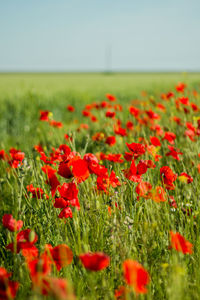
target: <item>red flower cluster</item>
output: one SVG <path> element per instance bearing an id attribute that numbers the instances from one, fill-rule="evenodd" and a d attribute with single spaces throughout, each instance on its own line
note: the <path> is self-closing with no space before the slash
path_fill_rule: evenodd
<path id="1" fill-rule="evenodd" d="M 38 237 L 35 233 L 35 232 L 30 229 L 26 229 L 19 232 L 16 237 L 16 242 L 11 242 L 13 243 L 8 244 L 6 248 L 12 251 L 13 252 L 19 253 L 21 249 L 27 249 L 30 251 L 36 251 L 37 249 L 34 244 L 37 242 L 38 238 Z"/>
<path id="2" fill-rule="evenodd" d="M 110 263 L 110 259 L 109 256 L 105 255 L 106 254 L 99 252 L 95 252 L 97 253 L 88 253 L 79 255 L 79 257 L 82 263 L 85 268 L 91 271 L 99 271 L 104 269 L 108 267 Z"/>
<path id="3" fill-rule="evenodd" d="M 18 150 L 14 148 L 10 148 L 9 153 L 8 155 L 4 150 L 0 150 L 0 160 L 4 160 L 8 162 L 11 167 L 15 169 L 22 165 L 22 161 L 24 160 L 25 156 L 25 154 L 19 150 Z"/>
<path id="4" fill-rule="evenodd" d="M 19 220 L 20 221 L 16 221 L 11 214 L 5 214 L 2 219 L 3 226 L 8 229 L 8 230 L 12 232 L 17 231 L 19 231 L 23 226 L 23 221 Z"/>
<path id="5" fill-rule="evenodd" d="M 12 274 L 7 272 L 6 268 L 0 267 L 0 299 L 5 300 L 7 300 L 14 299 L 16 295 L 17 291 L 19 287 L 19 283 L 14 281 L 11 281 L 10 278 Z"/>
<path id="6" fill-rule="evenodd" d="M 124 261 L 123 265 L 124 277 L 128 285 L 132 286 L 136 294 L 143 294 L 147 293 L 147 290 L 146 285 L 149 284 L 150 280 L 150 278 L 148 272 L 143 268 L 141 264 L 136 261 L 134 261 L 129 259 L 125 261 Z"/>
<path id="7" fill-rule="evenodd" d="M 164 167 L 160 168 L 160 173 L 161 179 L 166 189 L 171 190 L 175 189 L 175 187 L 173 183 L 176 179 L 177 178 L 177 174 L 174 174 L 172 170 L 167 166 L 162 166 Z"/>
<path id="8" fill-rule="evenodd" d="M 50 126 L 52 126 L 58 128 L 62 128 L 63 126 L 64 125 L 60 122 L 53 120 L 52 120 L 49 118 L 53 115 L 52 114 L 50 111 L 46 110 L 47 111 L 40 111 L 40 115 L 39 120 L 42 121 L 48 122 Z"/>
<path id="9" fill-rule="evenodd" d="M 178 251 L 183 253 L 184 254 L 192 254 L 193 250 L 192 252 L 193 245 L 188 241 L 179 233 L 175 233 L 172 231 L 170 231 L 171 241 L 171 248 L 173 248 Z"/>

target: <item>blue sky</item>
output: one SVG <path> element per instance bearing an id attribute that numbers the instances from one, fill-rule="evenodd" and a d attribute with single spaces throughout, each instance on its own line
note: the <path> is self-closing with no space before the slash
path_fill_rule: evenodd
<path id="1" fill-rule="evenodd" d="M 0 71 L 102 71 L 106 69 L 132 71 L 155 70 L 200 70 L 200 0 L 159 0 L 70 0 L 31 0 L 12 0 L 6 1 L 0 0 Z"/>

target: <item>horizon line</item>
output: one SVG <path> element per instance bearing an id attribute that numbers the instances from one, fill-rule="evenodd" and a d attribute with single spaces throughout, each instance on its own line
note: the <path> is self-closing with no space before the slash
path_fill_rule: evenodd
<path id="1" fill-rule="evenodd" d="M 54 69 L 50 70 L 23 70 L 16 70 L 12 69 L 14 70 L 0 70 L 0 74 L 78 74 L 82 73 L 85 74 L 89 73 L 100 74 L 107 74 L 128 73 L 200 73 L 200 69 L 146 69 L 126 70 L 126 69 L 106 70 L 79 70 L 58 70 Z"/>

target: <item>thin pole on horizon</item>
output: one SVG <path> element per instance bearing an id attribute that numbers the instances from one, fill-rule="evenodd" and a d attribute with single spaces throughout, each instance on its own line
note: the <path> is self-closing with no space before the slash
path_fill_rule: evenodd
<path id="1" fill-rule="evenodd" d="M 112 71 L 112 48 L 111 44 L 107 44 L 105 50 L 105 72 L 107 73 L 111 73 Z"/>

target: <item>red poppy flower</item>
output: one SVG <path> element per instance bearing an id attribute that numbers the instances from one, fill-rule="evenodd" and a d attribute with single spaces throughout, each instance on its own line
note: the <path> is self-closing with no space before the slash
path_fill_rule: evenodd
<path id="1" fill-rule="evenodd" d="M 77 180 L 78 183 L 85 181 L 89 176 L 90 175 L 87 164 L 84 160 L 77 156 L 70 161 L 68 165 L 71 166 L 72 166 L 72 173 Z"/>
<path id="2" fill-rule="evenodd" d="M 151 144 L 155 146 L 156 147 L 160 147 L 161 145 L 160 141 L 157 137 L 153 137 L 151 136 L 150 138 Z"/>
<path id="3" fill-rule="evenodd" d="M 137 186 L 135 192 L 136 190 L 137 195 L 138 193 L 137 200 L 141 199 L 139 198 L 141 197 L 145 198 L 147 199 L 151 197 L 151 192 L 150 192 L 152 188 L 152 185 L 148 182 L 139 182 Z"/>
<path id="4" fill-rule="evenodd" d="M 193 182 L 193 178 L 191 176 L 184 172 L 182 172 L 179 176 L 178 178 L 179 180 L 188 184 Z"/>
<path id="5" fill-rule="evenodd" d="M 134 182 L 141 182 L 142 179 L 141 178 L 140 174 L 137 174 L 137 168 L 135 164 L 134 160 L 132 160 L 130 168 L 123 170 L 124 174 L 125 177 L 130 180 Z"/>
<path id="6" fill-rule="evenodd" d="M 107 168 L 106 168 L 103 166 L 97 165 L 101 168 L 98 170 L 97 168 L 97 189 L 106 193 L 108 193 L 108 192 L 110 185 L 114 188 L 121 185 L 121 184 L 114 171 L 111 171 L 110 177 L 108 174 Z"/>
<path id="7" fill-rule="evenodd" d="M 140 160 L 137 166 L 137 174 L 142 175 L 146 173 L 148 168 L 148 163 L 147 165 L 146 161 L 144 161 Z"/>
<path id="8" fill-rule="evenodd" d="M 191 113 L 190 112 L 190 110 L 188 108 L 184 107 L 183 109 L 185 114 Z"/>
<path id="9" fill-rule="evenodd" d="M 33 148 L 39 153 L 44 152 L 44 150 L 42 146 L 43 145 L 37 144 L 39 145 L 35 145 Z"/>
<path id="10" fill-rule="evenodd" d="M 62 122 L 57 121 L 53 120 L 52 119 L 49 123 L 51 127 L 52 126 L 58 128 L 62 128 L 63 126 Z"/>
<path id="11" fill-rule="evenodd" d="M 71 219 L 73 215 L 72 216 L 72 211 L 70 207 L 67 207 L 63 209 L 58 216 L 60 218 L 65 218 L 66 219 L 70 217 Z"/>
<path id="12" fill-rule="evenodd" d="M 132 131 L 134 128 L 134 126 L 132 122 L 131 121 L 127 121 L 126 125 L 127 129 Z"/>
<path id="13" fill-rule="evenodd" d="M 12 168 L 18 168 L 21 164 L 22 166 L 22 162 L 25 156 L 25 154 L 19 150 L 15 149 L 16 148 L 11 148 L 9 151 L 11 158 L 8 162 Z"/>
<path id="14" fill-rule="evenodd" d="M 134 182 L 141 182 L 142 179 L 141 176 L 142 175 L 146 173 L 148 168 L 146 163 L 140 161 L 136 167 L 135 162 L 136 161 L 132 160 L 130 168 L 123 170 L 124 174 L 125 177 L 130 180 Z"/>
<path id="15" fill-rule="evenodd" d="M 35 232 L 30 229 L 26 229 L 21 231 L 17 234 L 17 243 L 16 252 L 19 253 L 21 249 L 35 249 L 36 247 L 34 245 L 37 241 L 38 238 Z M 10 243 L 10 244 L 5 247 L 13 252 L 14 252 L 15 248 L 14 247 L 14 243 Z"/>
<path id="16" fill-rule="evenodd" d="M 42 171 L 46 174 L 48 178 L 47 183 L 51 186 L 51 190 L 52 196 L 54 196 L 58 186 L 60 185 L 60 183 L 57 178 L 55 174 L 56 172 L 56 170 L 55 170 L 51 167 L 47 165 L 43 167 L 42 166 Z"/>
<path id="17" fill-rule="evenodd" d="M 66 279 L 60 278 L 56 278 L 48 276 L 44 276 L 41 281 L 41 283 L 39 287 L 41 291 L 42 294 L 45 295 L 51 296 L 54 299 L 58 299 L 62 300 L 69 299 L 75 299 L 75 297 L 72 292 L 68 287 L 68 283 Z M 38 286 L 36 288 L 38 291 Z"/>
<path id="18" fill-rule="evenodd" d="M 68 217 L 72 218 L 72 211 L 70 207 L 68 206 L 73 206 L 77 208 L 79 211 L 80 207 L 80 206 L 78 198 L 78 190 L 75 184 L 76 183 L 70 182 L 72 183 L 64 183 L 60 188 L 59 186 L 58 190 L 61 196 L 61 198 L 55 198 L 55 200 L 54 207 L 59 208 L 63 208 L 58 217 L 61 218 L 68 218 Z"/>
<path id="19" fill-rule="evenodd" d="M 115 101 L 116 99 L 116 97 L 110 94 L 106 94 L 107 99 L 110 101 Z"/>
<path id="20" fill-rule="evenodd" d="M 40 120 L 43 121 L 49 121 L 49 116 L 50 112 L 46 110 L 47 111 L 40 111 Z"/>
<path id="21" fill-rule="evenodd" d="M 67 108 L 68 111 L 73 112 L 75 111 L 75 109 L 72 105 L 68 105 Z"/>
<path id="22" fill-rule="evenodd" d="M 158 103 L 156 107 L 162 111 L 165 112 L 166 110 L 166 108 L 163 104 L 159 103 Z"/>
<path id="23" fill-rule="evenodd" d="M 91 114 L 90 118 L 92 122 L 97 122 L 98 120 L 96 116 L 92 115 Z"/>
<path id="24" fill-rule="evenodd" d="M 114 136 L 109 136 L 108 138 L 107 136 L 105 143 L 109 145 L 110 146 L 111 146 L 115 145 L 116 141 L 116 137 Z"/>
<path id="25" fill-rule="evenodd" d="M 105 115 L 107 118 L 114 118 L 116 113 L 115 112 L 107 111 Z"/>
<path id="26" fill-rule="evenodd" d="M 64 137 L 67 141 L 71 140 L 72 142 L 72 138 L 67 134 L 65 134 Z"/>
<path id="27" fill-rule="evenodd" d="M 164 187 L 158 186 L 153 190 L 152 191 L 151 196 L 152 200 L 158 203 L 167 201 L 167 195 L 164 189 L 162 188 Z"/>
<path id="28" fill-rule="evenodd" d="M 141 111 L 137 108 L 133 106 L 132 105 L 129 109 L 129 112 L 136 118 L 139 116 L 140 112 Z"/>
<path id="29" fill-rule="evenodd" d="M 123 128 L 119 126 L 114 126 L 114 130 L 115 134 L 122 136 L 126 136 L 127 134 L 126 129 Z"/>
<path id="30" fill-rule="evenodd" d="M 132 161 L 133 157 L 133 153 L 125 152 L 124 157 L 125 160 L 128 161 Z"/>
<path id="31" fill-rule="evenodd" d="M 185 88 L 186 88 L 186 84 L 179 82 L 181 83 L 177 83 L 179 84 L 175 87 L 177 91 L 178 92 L 183 93 Z"/>
<path id="32" fill-rule="evenodd" d="M 190 130 L 186 130 L 184 133 L 185 136 L 189 137 L 190 140 L 194 142 L 195 142 L 195 132 L 194 131 L 189 129 Z"/>
<path id="33" fill-rule="evenodd" d="M 162 136 L 163 135 L 163 131 L 162 127 L 158 124 L 153 124 L 150 128 L 150 130 L 155 131 L 158 136 Z"/>
<path id="34" fill-rule="evenodd" d="M 190 103 L 192 110 L 195 112 L 199 111 L 199 107 L 194 103 Z"/>
<path id="35" fill-rule="evenodd" d="M 174 93 L 172 92 L 168 92 L 167 95 L 167 99 L 171 99 L 170 98 L 174 97 Z"/>
<path id="36" fill-rule="evenodd" d="M 70 162 L 68 161 L 62 161 L 64 162 L 60 162 L 58 169 L 58 172 L 57 173 L 61 176 L 68 179 L 72 177 L 73 177 L 73 175 L 68 163 Z"/>
<path id="37" fill-rule="evenodd" d="M 152 160 L 140 160 L 140 163 L 142 163 L 146 165 L 147 167 L 148 168 L 152 168 L 153 170 L 156 166 Z"/>
<path id="38" fill-rule="evenodd" d="M 38 258 L 39 251 L 38 250 L 35 246 L 31 246 L 33 247 L 25 247 L 21 249 L 21 252 L 25 259 L 27 263 L 32 261 L 37 258 Z"/>
<path id="39" fill-rule="evenodd" d="M 12 281 L 8 278 L 10 278 L 12 274 L 7 272 L 6 268 L 0 267 L 0 299 L 3 300 L 7 300 L 14 299 L 16 295 L 17 291 L 19 287 L 19 283 L 14 281 Z"/>
<path id="40" fill-rule="evenodd" d="M 51 271 L 51 267 L 52 261 L 47 252 L 44 252 L 43 254 L 38 257 L 38 255 L 32 259 L 27 258 L 26 254 L 25 257 L 27 263 L 27 266 L 29 270 L 31 279 L 32 281 L 32 285 L 33 289 L 37 289 L 37 291 L 40 291 L 43 295 L 47 295 L 48 294 L 46 285 L 44 281 L 44 280 L 46 277 Z"/>
<path id="41" fill-rule="evenodd" d="M 171 241 L 171 246 L 169 247 L 173 248 L 178 251 L 183 253 L 184 254 L 192 254 L 193 250 L 192 252 L 193 245 L 188 241 L 179 233 L 175 233 L 172 231 L 170 231 Z"/>
<path id="42" fill-rule="evenodd" d="M 32 288 L 44 295 L 52 296 L 53 298 L 60 299 L 68 299 L 68 295 L 72 299 L 73 299 L 71 291 L 68 290 L 67 281 L 63 279 L 60 279 L 49 277 L 51 270 L 51 266 L 54 262 L 58 270 L 72 262 L 73 255 L 70 249 L 65 245 L 61 244 L 53 248 L 51 245 L 46 245 L 45 248 L 46 248 L 45 252 L 38 257 L 38 253 L 31 258 L 27 252 L 23 250 L 23 254 L 26 259 L 27 264 L 30 274 L 32 281 Z"/>
<path id="43" fill-rule="evenodd" d="M 180 118 L 175 116 L 173 116 L 172 120 L 178 124 L 178 125 L 182 125 L 182 122 Z"/>
<path id="44" fill-rule="evenodd" d="M 27 190 L 28 193 L 29 191 L 32 195 L 32 198 L 36 198 L 40 199 L 43 198 L 44 190 L 43 192 L 42 188 L 34 188 L 32 184 L 26 186 Z"/>
<path id="45" fill-rule="evenodd" d="M 122 158 L 121 160 L 122 154 L 109 154 L 107 155 L 103 153 L 100 153 L 100 159 L 102 160 L 106 160 L 117 163 L 123 163 L 124 160 Z"/>
<path id="46" fill-rule="evenodd" d="M 164 166 L 160 168 L 160 173 L 161 179 L 163 182 L 166 188 L 166 189 L 171 190 L 173 190 L 175 187 L 173 183 L 176 179 L 177 178 L 177 174 L 174 174 L 172 170 L 168 166 Z"/>
<path id="47" fill-rule="evenodd" d="M 54 207 L 57 208 L 65 208 L 69 206 L 70 206 L 70 201 L 65 199 L 61 197 L 60 198 L 58 197 L 55 198 Z"/>
<path id="48" fill-rule="evenodd" d="M 123 111 L 123 107 L 119 104 L 114 104 L 116 105 L 113 105 L 114 110 L 119 111 Z"/>
<path id="49" fill-rule="evenodd" d="M 153 119 L 157 120 L 155 119 L 160 119 L 160 116 L 156 113 L 151 110 L 147 111 L 145 111 L 149 118 L 155 120 Z"/>
<path id="50" fill-rule="evenodd" d="M 184 107 L 184 113 L 186 114 L 190 113 L 190 110 L 188 108 Z"/>
<path id="51" fill-rule="evenodd" d="M 86 161 L 88 168 L 88 169 L 91 173 L 92 171 L 90 167 L 98 165 L 98 163 L 99 163 L 97 158 L 94 154 L 90 153 L 86 153 L 83 158 L 84 160 L 85 161 Z"/>
<path id="52" fill-rule="evenodd" d="M 174 159 L 179 160 L 180 160 L 179 155 L 183 155 L 182 151 L 181 153 L 179 149 L 175 149 L 173 146 L 169 146 L 168 144 L 168 147 L 170 151 L 171 152 L 166 153 L 166 156 L 172 156 Z"/>
<path id="53" fill-rule="evenodd" d="M 72 173 L 68 170 L 66 170 L 64 169 L 69 167 L 68 163 L 77 156 L 78 156 L 76 152 L 71 151 L 71 149 L 66 145 L 60 145 L 58 149 L 57 150 L 53 149 L 53 152 L 49 155 L 51 155 L 52 160 L 58 161 L 60 162 L 59 167 L 58 174 L 66 178 L 69 176 L 65 177 L 66 175 L 66 173 Z"/>
<path id="54" fill-rule="evenodd" d="M 83 129 L 88 130 L 89 129 L 89 125 L 84 123 L 81 123 L 80 125 L 80 129 Z"/>
<path id="55" fill-rule="evenodd" d="M 110 263 L 110 257 L 105 254 L 101 252 L 98 252 L 94 253 L 87 253 L 79 255 L 79 257 L 82 263 L 85 268 L 91 271 L 99 271 L 104 269 L 108 267 Z"/>
<path id="56" fill-rule="evenodd" d="M 126 300 L 126 295 L 128 292 L 127 288 L 124 286 L 120 286 L 117 290 L 116 288 L 114 295 L 116 299 L 121 300 Z"/>
<path id="57" fill-rule="evenodd" d="M 84 110 L 83 109 L 82 114 L 84 117 L 89 117 L 91 114 L 91 112 L 86 110 Z"/>
<path id="58" fill-rule="evenodd" d="M 55 164 L 52 159 L 52 157 L 47 157 L 44 152 L 40 152 L 40 156 L 41 154 L 40 159 L 41 160 L 46 164 L 51 164 L 54 165 L 52 164 L 56 165 Z"/>
<path id="59" fill-rule="evenodd" d="M 19 220 L 20 221 L 16 221 L 11 214 L 5 214 L 2 219 L 3 226 L 9 230 L 13 232 L 15 231 L 19 231 L 22 227 L 23 225 L 23 221 Z"/>
<path id="60" fill-rule="evenodd" d="M 185 114 L 189 114 L 190 113 L 190 109 L 185 107 L 184 106 L 183 110 Z"/>
<path id="61" fill-rule="evenodd" d="M 172 132 L 165 132 L 165 136 L 164 136 L 163 140 L 167 140 L 170 144 L 174 144 L 174 140 L 176 139 L 176 135 Z"/>
<path id="62" fill-rule="evenodd" d="M 51 270 L 51 261 L 49 257 L 45 254 L 46 255 L 42 255 L 38 258 L 32 259 L 34 260 L 27 261 L 28 265 L 28 267 L 32 281 L 34 286 L 41 287 L 42 285 L 42 281 L 44 277 L 45 276 L 49 274 Z"/>
<path id="63" fill-rule="evenodd" d="M 124 277 L 128 285 L 132 286 L 133 287 L 136 294 L 143 294 L 147 293 L 146 285 L 150 282 L 150 278 L 148 272 L 144 269 L 142 265 L 136 261 L 128 259 L 129 260 L 124 261 L 123 265 Z"/>
<path id="64" fill-rule="evenodd" d="M 53 247 L 50 245 L 49 244 L 48 249 L 50 253 L 54 263 L 55 263 L 57 270 L 60 271 L 62 267 L 64 267 L 68 265 L 72 262 L 73 258 L 73 254 L 71 250 L 68 246 L 64 244 L 61 244 L 55 247 Z"/>
<path id="65" fill-rule="evenodd" d="M 0 150 L 0 160 L 4 160 L 6 155 L 5 151 L 3 150 L 4 149 Z"/>
<path id="66" fill-rule="evenodd" d="M 181 97 L 180 99 L 179 97 L 179 101 L 184 105 L 187 105 L 188 107 L 189 103 L 189 98 L 187 97 Z"/>
<path id="67" fill-rule="evenodd" d="M 126 143 L 126 144 L 129 149 L 133 154 L 135 159 L 140 156 L 144 154 L 146 150 L 145 149 L 144 145 L 139 143 L 132 143 L 130 144 Z"/>
<path id="68" fill-rule="evenodd" d="M 105 177 L 99 176 L 97 178 L 97 189 L 101 191 L 105 191 L 103 192 L 108 193 L 109 185 L 109 177 Z"/>
<path id="69" fill-rule="evenodd" d="M 90 164 L 89 169 L 90 167 L 90 173 L 100 177 L 108 177 L 108 171 L 106 167 L 102 165 L 98 164 Z"/>
<path id="70" fill-rule="evenodd" d="M 64 184 L 60 187 L 58 187 L 58 191 L 59 191 L 61 197 L 67 200 L 71 200 L 70 201 L 77 198 L 78 196 L 78 192 L 79 192 L 75 183 L 71 182 L 72 183 L 62 183 Z"/>
<path id="71" fill-rule="evenodd" d="M 71 152 L 71 151 L 70 147 L 64 144 L 62 144 L 59 146 L 59 150 L 66 156 L 68 156 Z"/>
<path id="72" fill-rule="evenodd" d="M 158 147 L 153 146 L 155 145 L 150 145 L 148 146 L 147 144 L 146 148 L 149 154 L 152 155 L 155 160 L 155 161 L 159 161 L 162 156 L 156 153 L 158 152 Z"/>
<path id="73" fill-rule="evenodd" d="M 109 182 L 111 186 L 115 188 L 115 187 L 120 186 L 121 186 L 121 184 L 119 180 L 114 171 L 111 171 L 110 177 L 109 178 Z"/>
<path id="74" fill-rule="evenodd" d="M 98 132 L 96 133 L 92 136 L 92 140 L 97 141 L 103 141 L 105 137 L 105 134 L 102 132 Z"/>

